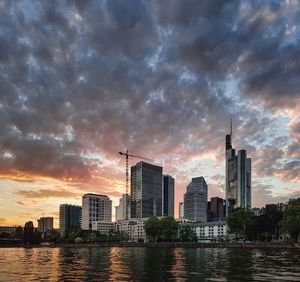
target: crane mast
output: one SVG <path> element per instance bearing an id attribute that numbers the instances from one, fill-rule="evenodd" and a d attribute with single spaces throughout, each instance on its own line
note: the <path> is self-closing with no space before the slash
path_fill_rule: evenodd
<path id="1" fill-rule="evenodd" d="M 126 164 L 126 197 L 126 214 L 125 219 L 128 219 L 127 210 L 129 205 L 128 204 L 129 186 L 129 157 L 141 159 L 152 161 L 151 159 L 140 156 L 129 154 L 128 148 L 125 152 L 121 152 L 120 150 L 119 154 L 122 156 L 125 156 Z"/>

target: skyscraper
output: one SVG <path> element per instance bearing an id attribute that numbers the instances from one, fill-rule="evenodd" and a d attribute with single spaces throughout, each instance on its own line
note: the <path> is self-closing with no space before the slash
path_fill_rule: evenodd
<path id="1" fill-rule="evenodd" d="M 144 218 L 154 216 L 162 216 L 162 184 L 163 180 L 162 175 L 162 167 L 153 165 L 145 162 L 140 162 L 131 167 L 131 218 Z"/>
<path id="2" fill-rule="evenodd" d="M 53 229 L 53 217 L 42 217 L 36 221 L 38 221 L 38 231 L 44 233 L 42 232 L 46 232 L 49 231 Z"/>
<path id="3" fill-rule="evenodd" d="M 205 179 L 202 177 L 195 177 L 197 178 L 192 178 L 192 182 L 189 183 L 187 187 L 187 191 L 184 195 L 184 217 L 188 219 L 196 221 L 207 222 L 207 193 L 208 188 Z"/>
<path id="4" fill-rule="evenodd" d="M 179 218 L 184 218 L 184 203 L 183 202 L 179 202 Z"/>
<path id="5" fill-rule="evenodd" d="M 82 210 L 81 206 L 75 205 L 65 204 L 61 204 L 59 210 L 59 229 L 61 234 L 64 234 L 69 231 L 75 231 L 81 228 L 81 222 Z"/>
<path id="6" fill-rule="evenodd" d="M 170 216 L 174 217 L 174 185 L 175 181 L 173 177 L 169 175 L 163 175 L 163 215 L 166 216 Z"/>
<path id="7" fill-rule="evenodd" d="M 222 198 L 216 197 L 212 197 L 210 203 L 210 209 L 212 213 L 212 217 L 214 220 L 224 218 L 224 200 Z"/>
<path id="8" fill-rule="evenodd" d="M 225 149 L 226 147 L 225 165 L 226 185 L 225 183 L 226 191 L 226 216 L 234 209 L 239 207 L 244 208 L 251 208 L 251 158 L 248 158 L 246 150 L 239 150 L 237 155 L 235 149 L 232 148 L 232 125 L 231 123 L 230 134 L 226 136 L 226 140 Z"/>
<path id="9" fill-rule="evenodd" d="M 116 220 L 125 220 L 130 218 L 130 197 L 128 194 L 124 194 L 123 193 L 122 198 L 119 199 L 119 205 L 115 207 L 116 209 Z"/>
<path id="10" fill-rule="evenodd" d="M 90 193 L 83 195 L 82 200 L 82 229 L 87 230 L 91 230 L 92 228 L 92 222 L 95 221 L 104 221 L 111 222 L 112 218 L 112 202 L 109 197 L 105 195 L 101 195 Z"/>

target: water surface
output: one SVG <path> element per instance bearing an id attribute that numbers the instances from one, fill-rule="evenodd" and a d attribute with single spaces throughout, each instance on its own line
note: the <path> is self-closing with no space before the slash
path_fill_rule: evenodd
<path id="1" fill-rule="evenodd" d="M 268 250 L 200 248 L 122 248 L 118 247 L 104 248 L 95 247 L 83 248 L 33 248 L 29 249 L 17 248 L 0 248 L 0 281 L 168 281 L 172 280 L 181 281 L 300 281 L 300 252 L 276 250 Z"/>

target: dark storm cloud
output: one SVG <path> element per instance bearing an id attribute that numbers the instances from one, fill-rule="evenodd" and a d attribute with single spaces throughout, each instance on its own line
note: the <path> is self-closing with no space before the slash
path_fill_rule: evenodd
<path id="1" fill-rule="evenodd" d="M 31 175 L 58 178 L 66 180 L 90 179 L 99 166 L 86 155 L 95 153 L 116 159 L 116 152 L 126 148 L 154 158 L 164 158 L 168 155 L 180 156 L 185 162 L 195 153 L 215 152 L 222 160 L 225 128 L 231 115 L 240 134 L 237 143 L 246 146 L 241 140 L 247 140 L 249 150 L 254 153 L 263 144 L 272 154 L 268 159 L 258 153 L 258 165 L 261 175 L 272 175 L 280 166 L 285 172 L 295 169 L 283 161 L 284 151 L 268 146 L 273 133 L 267 134 L 263 131 L 274 124 L 276 120 L 255 107 L 257 98 L 272 109 L 279 110 L 279 106 L 294 107 L 299 87 L 297 37 L 289 37 L 287 32 L 295 32 L 292 24 L 297 24 L 298 8 L 283 2 L 261 1 L 256 5 L 241 1 L 113 1 L 35 1 L 1 2 L 0 7 L 0 117 L 3 125 L 0 129 L 1 174 L 11 175 L 17 172 Z M 236 90 L 230 88 L 236 82 Z"/>

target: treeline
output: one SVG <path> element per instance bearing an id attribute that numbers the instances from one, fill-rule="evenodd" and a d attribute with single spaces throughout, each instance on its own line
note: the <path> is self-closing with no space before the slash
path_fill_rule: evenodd
<path id="1" fill-rule="evenodd" d="M 144 224 L 144 228 L 147 238 L 148 242 L 174 242 L 178 241 L 185 242 L 196 242 L 198 239 L 196 234 L 190 225 L 179 225 L 177 221 L 172 217 L 166 217 L 159 219 L 156 217 L 150 217 Z"/>
<path id="2" fill-rule="evenodd" d="M 264 241 L 279 240 L 282 234 L 288 234 L 292 240 L 300 241 L 300 198 L 295 199 L 290 199 L 286 205 L 282 204 L 274 205 L 268 205 L 264 208 L 259 216 L 255 216 L 249 209 L 236 209 L 226 219 L 230 233 L 236 234 L 236 238 L 253 241 Z"/>
<path id="3" fill-rule="evenodd" d="M 39 232 L 36 228 L 35 229 L 31 221 L 25 224 L 24 228 L 20 227 L 17 227 L 15 232 L 13 233 L 4 232 L 0 233 L 0 238 L 5 239 L 13 239 L 22 240 L 25 245 L 37 245 L 43 242 L 47 242 L 56 244 L 69 243 L 94 243 L 117 242 L 128 242 L 129 239 L 127 233 L 113 230 L 109 230 L 108 234 L 103 234 L 98 231 L 90 230 L 81 230 L 83 229 L 66 231 L 65 235 L 61 235 L 59 231 L 53 229 L 43 233 Z"/>

